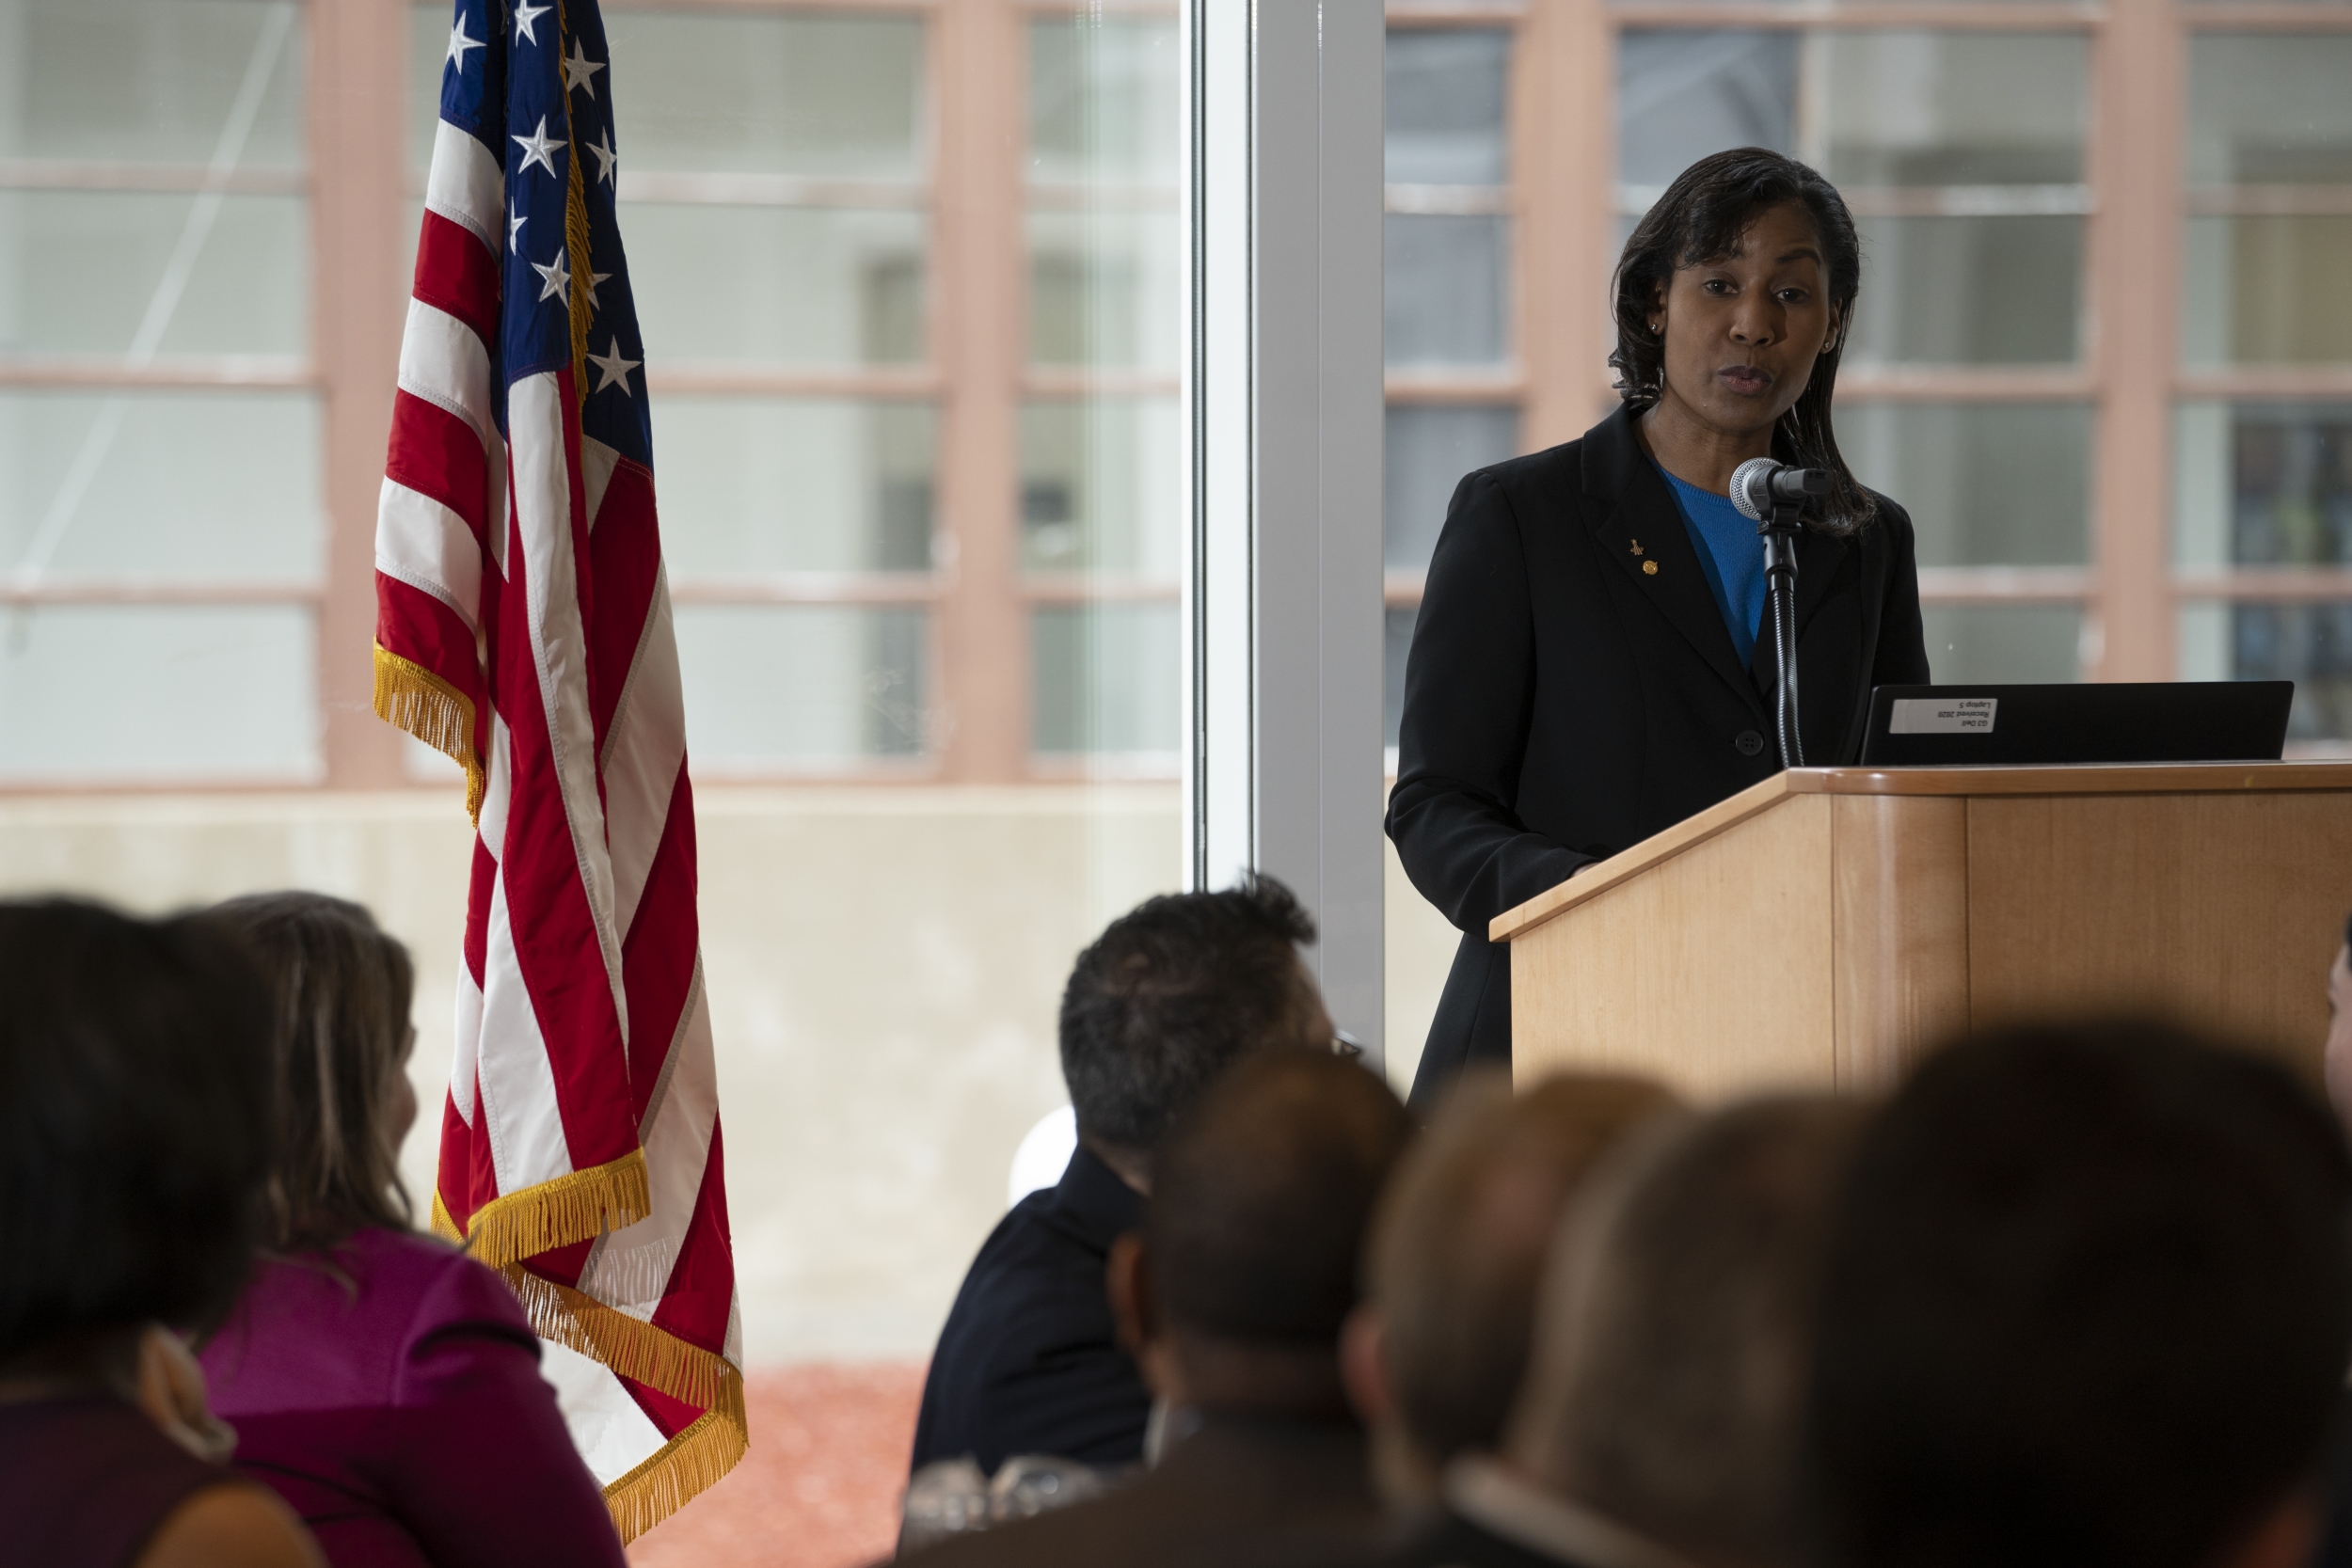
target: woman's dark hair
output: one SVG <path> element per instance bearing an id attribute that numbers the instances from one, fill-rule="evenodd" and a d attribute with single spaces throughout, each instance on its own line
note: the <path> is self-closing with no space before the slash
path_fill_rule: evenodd
<path id="1" fill-rule="evenodd" d="M 326 1250 L 360 1227 L 409 1228 L 414 1212 L 398 1173 L 398 1136 L 389 1110 L 402 1082 L 411 1034 L 413 966 L 405 946 L 381 930 L 366 908 L 312 892 L 283 892 L 233 898 L 208 913 L 243 941 L 270 982 L 273 1005 L 272 1042 L 280 1130 L 278 1155 L 270 1181 L 271 1245 L 282 1252 Z"/>
<path id="2" fill-rule="evenodd" d="M 1676 271 L 1726 256 L 1755 218 L 1772 207 L 1794 203 L 1806 209 L 1820 242 L 1836 323 L 1832 340 L 1815 360 L 1808 386 L 1773 432 L 1773 457 L 1786 464 L 1832 471 L 1836 484 L 1816 527 L 1834 532 L 1855 532 L 1872 520 L 1876 504 L 1852 475 L 1836 446 L 1831 415 L 1836 372 L 1851 331 L 1860 269 L 1860 245 L 1851 215 L 1836 189 L 1810 166 L 1779 153 L 1752 146 L 1713 154 L 1685 168 L 1642 218 L 1629 238 L 1614 275 L 1613 301 L 1618 345 L 1610 357 L 1621 399 L 1637 411 L 1652 406 L 1663 393 L 1663 338 L 1649 323 Z"/>
<path id="3" fill-rule="evenodd" d="M 267 1005 L 262 981 L 233 938 L 194 916 L 148 923 L 87 902 L 54 900 L 0 902 L 0 1365 L 24 1362 L 151 1323 L 206 1330 L 226 1315 L 243 1288 L 262 1227 L 262 1196 L 273 1151 Z"/>

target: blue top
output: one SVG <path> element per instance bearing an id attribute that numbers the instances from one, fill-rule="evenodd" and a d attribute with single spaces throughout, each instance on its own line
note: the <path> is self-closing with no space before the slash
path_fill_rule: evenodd
<path id="1" fill-rule="evenodd" d="M 1740 515 L 1729 498 L 1694 486 L 1661 467 L 1661 471 L 1673 490 L 1742 666 L 1751 665 L 1766 598 L 1765 562 L 1756 522 Z"/>

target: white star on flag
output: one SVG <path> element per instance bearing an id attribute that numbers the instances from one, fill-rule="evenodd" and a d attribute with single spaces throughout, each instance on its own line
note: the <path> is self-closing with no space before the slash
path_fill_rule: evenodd
<path id="1" fill-rule="evenodd" d="M 596 273 L 592 270 L 591 280 L 587 290 L 588 298 L 592 307 L 598 307 L 600 303 L 596 293 L 596 286 L 609 279 L 613 275 Z"/>
<path id="2" fill-rule="evenodd" d="M 570 284 L 566 252 L 559 250 L 552 264 L 530 263 L 533 271 L 540 275 L 544 285 L 538 299 L 542 302 L 551 298 L 567 300 Z"/>
<path id="3" fill-rule="evenodd" d="M 536 18 L 551 9 L 551 6 L 531 6 L 524 0 L 518 0 L 513 15 L 518 40 L 536 43 L 534 26 Z"/>
<path id="4" fill-rule="evenodd" d="M 598 158 L 600 166 L 598 176 L 599 182 L 610 182 L 617 161 L 617 151 L 610 146 L 609 130 L 602 130 L 600 134 L 598 144 L 592 144 L 588 150 Z"/>
<path id="5" fill-rule="evenodd" d="M 576 37 L 574 54 L 563 61 L 568 92 L 585 87 L 593 101 L 595 94 L 593 74 L 607 68 L 604 63 L 588 61 L 584 52 L 584 43 Z"/>
<path id="6" fill-rule="evenodd" d="M 524 149 L 524 156 L 517 174 L 526 170 L 536 162 L 553 177 L 558 173 L 552 167 L 551 153 L 564 144 L 547 135 L 547 117 L 542 116 L 532 136 L 510 136 Z"/>
<path id="7" fill-rule="evenodd" d="M 485 48 L 485 41 L 470 39 L 465 32 L 464 18 L 460 15 L 453 25 L 448 44 L 447 60 L 455 63 L 461 74 L 465 68 L 465 51 L 471 49 Z"/>
<path id="8" fill-rule="evenodd" d="M 520 230 L 528 220 L 526 216 L 514 214 L 510 207 L 509 227 L 509 246 L 511 254 L 517 252 L 516 240 Z"/>
<path id="9" fill-rule="evenodd" d="M 628 373 L 643 362 L 626 358 L 619 353 L 616 335 L 610 341 L 607 352 L 602 356 L 589 355 L 586 362 L 596 367 L 599 377 L 598 393 L 617 384 L 626 396 L 634 397 L 628 386 Z"/>

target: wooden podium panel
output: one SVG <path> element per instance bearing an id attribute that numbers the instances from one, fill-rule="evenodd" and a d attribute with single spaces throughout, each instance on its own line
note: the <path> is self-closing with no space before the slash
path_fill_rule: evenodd
<path id="1" fill-rule="evenodd" d="M 1772 1085 L 1878 1087 L 1934 1040 L 1970 1025 L 2029 1014 L 2119 1010 L 2168 1012 L 2282 1053 L 2314 1075 L 2326 1023 L 2325 974 L 2352 902 L 2352 765 L 2280 763 L 2201 767 L 1802 769 L 1780 773 L 1497 918 L 1489 935 L 1512 943 L 1515 1065 L 1522 1079 L 1568 1065 L 1651 1073 L 1700 1098 Z"/>

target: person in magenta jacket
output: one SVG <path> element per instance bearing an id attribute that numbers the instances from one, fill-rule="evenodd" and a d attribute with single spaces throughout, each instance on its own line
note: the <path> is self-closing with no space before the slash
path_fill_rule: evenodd
<path id="1" fill-rule="evenodd" d="M 275 1044 L 283 1130 L 270 1195 L 275 1243 L 236 1308 L 201 1352 L 215 1413 L 237 1430 L 236 1466 L 277 1490 L 302 1517 L 336 1568 L 410 1568 L 547 1562 L 624 1568 L 625 1556 L 596 1481 L 579 1456 L 539 1363 L 538 1341 L 505 1281 L 447 1244 L 415 1231 L 395 1158 L 418 1108 L 405 1073 L 413 974 L 407 952 L 358 906 L 311 894 L 246 896 L 216 908 L 211 917 L 240 935 L 276 984 Z"/>

